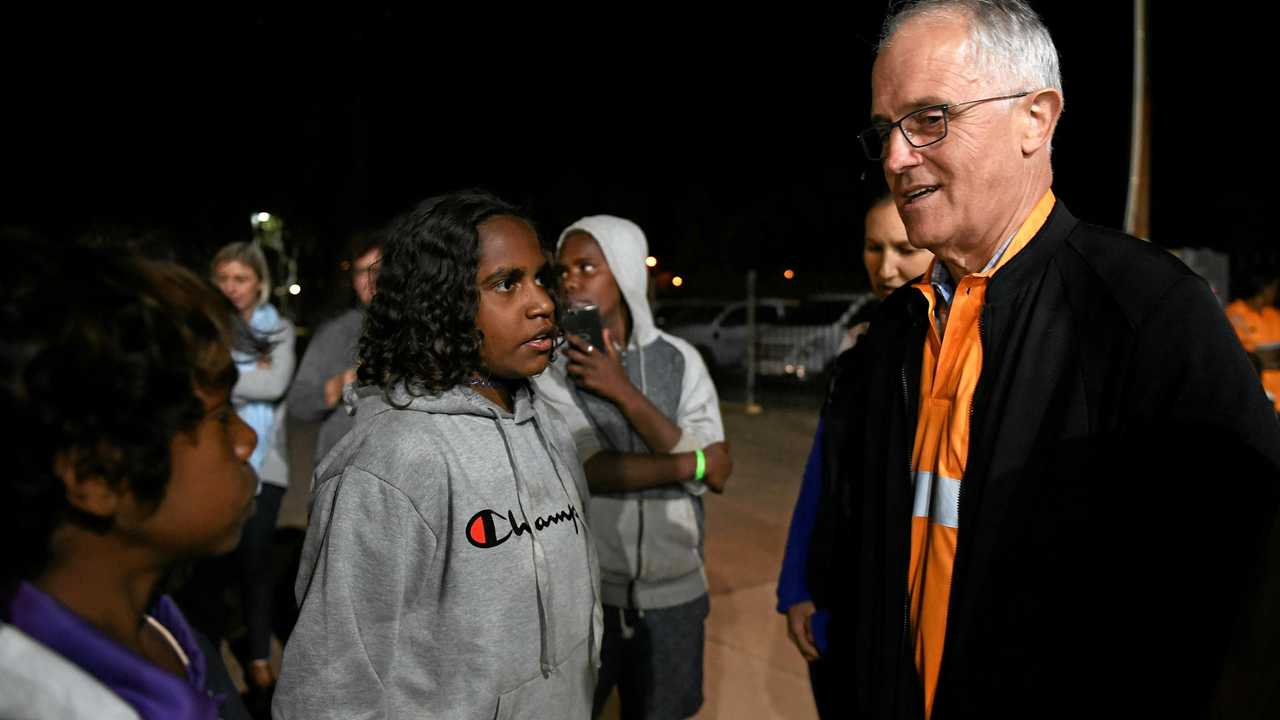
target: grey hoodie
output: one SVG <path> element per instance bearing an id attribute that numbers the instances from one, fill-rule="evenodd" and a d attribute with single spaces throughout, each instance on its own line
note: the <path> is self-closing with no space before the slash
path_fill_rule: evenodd
<path id="1" fill-rule="evenodd" d="M 454 388 L 439 395 L 413 398 L 398 389 L 388 403 L 379 387 L 358 390 L 356 424 L 316 471 L 311 517 L 296 585 L 301 614 L 287 646 L 272 709 L 274 718 L 589 718 L 601 637 L 596 560 L 584 514 L 585 478 L 563 421 L 554 410 L 525 387 L 516 394 L 513 413 L 507 413 L 468 388 Z"/>
<path id="2" fill-rule="evenodd" d="M 606 605 L 647 609 L 668 607 L 692 601 L 708 592 L 703 563 L 703 509 L 700 497 L 706 486 L 692 481 L 627 493 L 597 494 L 591 498 L 590 510 L 602 574 L 602 595 Z M 660 410 L 680 428 L 683 434 L 671 453 L 689 452 L 725 439 L 716 390 L 700 354 L 684 340 L 661 331 L 655 326 L 647 297 L 647 242 L 640 228 L 628 220 L 606 215 L 582 217 L 560 234 L 560 244 L 573 231 L 589 232 L 600 246 L 628 308 L 633 328 L 622 359 L 630 380 Z M 577 388 L 567 374 L 563 357 L 535 380 L 539 391 L 564 415 L 584 463 L 596 452 L 647 453 L 651 451 L 615 405 L 593 394 Z"/>

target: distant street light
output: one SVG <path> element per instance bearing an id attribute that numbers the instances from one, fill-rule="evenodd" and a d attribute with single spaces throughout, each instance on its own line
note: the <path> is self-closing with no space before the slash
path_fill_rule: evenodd
<path id="1" fill-rule="evenodd" d="M 301 292 L 301 286 L 296 283 L 289 285 L 289 293 L 292 295 L 299 295 Z"/>
<path id="2" fill-rule="evenodd" d="M 671 282 L 674 287 L 681 287 L 683 284 L 683 278 L 678 276 L 673 277 Z"/>
<path id="3" fill-rule="evenodd" d="M 658 264 L 658 259 L 654 256 L 648 256 L 645 260 L 646 267 L 653 268 Z"/>
<path id="4" fill-rule="evenodd" d="M 786 269 L 783 274 L 783 275 L 786 280 L 792 280 L 795 276 L 795 272 L 791 269 Z"/>

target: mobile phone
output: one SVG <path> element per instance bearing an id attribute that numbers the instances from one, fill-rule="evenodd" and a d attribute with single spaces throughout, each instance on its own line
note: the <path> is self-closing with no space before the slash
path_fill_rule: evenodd
<path id="1" fill-rule="evenodd" d="M 563 315 L 561 325 L 565 335 L 576 335 L 582 337 L 592 346 L 598 348 L 604 348 L 601 317 L 597 305 L 587 305 L 568 309 Z"/>

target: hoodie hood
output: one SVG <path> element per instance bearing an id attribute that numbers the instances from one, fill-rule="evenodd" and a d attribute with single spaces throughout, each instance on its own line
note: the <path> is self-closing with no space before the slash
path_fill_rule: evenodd
<path id="1" fill-rule="evenodd" d="M 560 234 L 556 248 L 558 252 L 566 237 L 573 232 L 587 232 L 595 238 L 602 251 L 630 312 L 632 324 L 632 339 L 637 346 L 648 345 L 658 338 L 658 332 L 655 326 L 647 295 L 648 285 L 648 271 L 644 261 L 648 255 L 647 239 L 639 226 L 629 220 L 609 215 L 596 215 L 582 218 L 569 226 Z"/>
<path id="2" fill-rule="evenodd" d="M 521 383 L 513 395 L 513 411 L 509 412 L 487 400 L 470 388 L 461 385 L 452 387 L 437 394 L 411 395 L 403 384 L 398 384 L 385 393 L 383 387 L 369 385 L 357 387 L 349 385 L 344 398 L 357 416 L 366 407 L 370 408 L 366 416 L 391 407 L 443 415 L 470 415 L 487 418 L 514 419 L 519 425 L 534 418 L 532 395 L 527 383 Z"/>

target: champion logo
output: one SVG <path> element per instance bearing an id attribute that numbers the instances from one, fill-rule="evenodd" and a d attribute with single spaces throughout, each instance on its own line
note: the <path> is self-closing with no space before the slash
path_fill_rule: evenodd
<path id="1" fill-rule="evenodd" d="M 465 526 L 464 534 L 471 545 L 484 549 L 496 547 L 508 540 L 513 534 L 518 537 L 531 531 L 528 521 L 517 522 L 513 511 L 509 510 L 505 516 L 494 510 L 485 509 L 474 514 Z M 560 523 L 572 523 L 575 534 L 579 533 L 578 524 L 579 513 L 570 503 L 564 510 L 548 515 L 534 518 L 534 528 L 540 532 Z"/>

